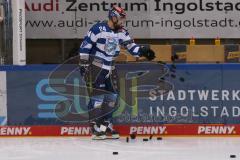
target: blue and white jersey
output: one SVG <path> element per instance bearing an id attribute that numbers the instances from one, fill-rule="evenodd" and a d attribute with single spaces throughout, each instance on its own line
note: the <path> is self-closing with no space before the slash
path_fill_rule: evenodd
<path id="1" fill-rule="evenodd" d="M 102 64 L 102 68 L 109 70 L 111 69 L 114 63 L 113 63 L 117 57 L 120 53 L 120 46 L 124 46 L 129 52 L 131 54 L 136 57 L 139 57 L 139 54 L 140 46 L 134 43 L 132 39 L 130 38 L 129 34 L 126 30 L 122 29 L 122 30 L 118 32 L 114 32 L 108 25 L 107 22 L 102 22 L 94 25 L 89 31 L 85 37 L 80 47 L 79 52 L 81 59 L 84 59 L 89 60 L 89 56 L 92 56 L 96 60 Z"/>

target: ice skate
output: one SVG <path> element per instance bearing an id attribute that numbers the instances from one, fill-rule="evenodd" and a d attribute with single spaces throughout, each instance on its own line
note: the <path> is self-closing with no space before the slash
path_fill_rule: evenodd
<path id="1" fill-rule="evenodd" d="M 97 124 L 95 123 L 97 122 L 91 122 L 90 124 L 92 136 L 92 140 L 105 140 L 106 138 L 106 127 L 102 125 L 101 124 L 99 128 Z"/>
<path id="2" fill-rule="evenodd" d="M 107 139 L 106 134 L 105 132 L 96 132 L 92 133 L 92 138 L 91 136 L 92 140 L 103 140 Z"/>
<path id="3" fill-rule="evenodd" d="M 119 133 L 115 130 L 114 131 L 113 126 L 111 122 L 107 121 L 106 120 L 104 125 L 107 127 L 106 132 L 106 138 L 109 139 L 119 139 L 120 137 Z"/>

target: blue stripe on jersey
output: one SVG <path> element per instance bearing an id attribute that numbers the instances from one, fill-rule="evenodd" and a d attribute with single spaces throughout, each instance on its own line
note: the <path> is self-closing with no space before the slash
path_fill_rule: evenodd
<path id="1" fill-rule="evenodd" d="M 106 39 L 102 38 L 99 38 L 97 41 L 97 43 L 104 44 L 106 43 Z"/>
<path id="2" fill-rule="evenodd" d="M 94 43 L 91 39 L 91 38 L 87 36 L 83 39 L 89 44 L 93 44 Z"/>
<path id="3" fill-rule="evenodd" d="M 91 50 L 86 48 L 81 48 L 80 47 L 79 52 L 82 53 L 90 54 Z"/>
<path id="4" fill-rule="evenodd" d="M 124 33 L 126 34 L 124 35 L 129 36 L 129 33 L 127 32 Z"/>
<path id="5" fill-rule="evenodd" d="M 122 44 L 124 42 L 121 38 L 119 41 L 119 44 Z"/>
<path id="6" fill-rule="evenodd" d="M 133 46 L 130 50 L 127 50 L 133 55 L 138 55 L 138 52 L 134 52 L 134 50 L 139 46 L 137 45 Z"/>
<path id="7" fill-rule="evenodd" d="M 108 32 L 112 32 L 111 28 L 108 26 L 107 22 L 101 22 L 96 24 L 89 30 L 96 35 L 102 32 L 102 30 L 100 30 L 100 28 L 105 27 L 107 33 Z"/>
<path id="8" fill-rule="evenodd" d="M 100 23 L 98 23 L 94 25 L 90 30 L 90 31 L 96 35 L 100 33 L 101 32 L 99 28 L 101 26 Z"/>

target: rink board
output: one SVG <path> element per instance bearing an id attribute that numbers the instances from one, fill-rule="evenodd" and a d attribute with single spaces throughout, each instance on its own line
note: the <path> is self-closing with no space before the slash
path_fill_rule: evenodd
<path id="1" fill-rule="evenodd" d="M 119 107 L 114 114 L 114 123 L 119 125 L 134 124 L 228 124 L 240 124 L 240 84 L 240 64 L 177 64 L 176 77 L 172 77 L 172 73 L 164 73 L 170 76 L 164 76 L 164 86 L 172 85 L 173 90 L 161 98 L 156 89 L 155 93 L 147 94 L 146 98 L 140 97 L 140 93 L 131 91 L 134 85 L 157 86 L 157 79 L 162 76 L 160 70 L 162 66 L 159 64 L 132 63 L 128 64 L 117 65 L 117 69 L 120 76 L 120 97 L 121 99 Z M 61 84 L 61 91 L 56 92 L 50 87 L 49 74 L 58 66 L 54 65 L 32 65 L 28 66 L 9 66 L 1 67 L 0 70 L 5 70 L 7 79 L 7 105 L 8 120 L 7 124 L 12 126 L 17 125 L 83 125 L 87 123 L 80 119 L 81 113 L 87 110 L 88 99 L 80 97 L 75 93 L 64 93 L 62 91 L 66 90 L 65 84 Z M 66 100 L 71 100 L 73 103 L 71 111 L 63 113 L 56 111 L 56 104 Z M 128 78 L 136 73 L 144 76 L 136 80 L 132 79 L 128 80 Z M 75 72 L 73 77 L 80 79 L 79 72 Z M 73 80 L 70 78 L 69 83 L 73 85 Z M 171 66 L 167 66 L 169 71 Z"/>
<path id="2" fill-rule="evenodd" d="M 118 130 L 121 136 L 128 136 L 134 134 L 140 136 L 151 136 L 149 135 L 158 136 L 215 136 L 240 136 L 240 125 L 228 125 L 214 124 L 210 125 L 202 124 L 197 124 L 193 125 L 189 124 L 174 124 L 172 125 L 116 125 L 114 129 Z M 31 136 L 35 137 L 38 136 L 42 137 L 49 136 L 59 136 L 57 137 L 66 136 L 72 137 L 77 136 L 86 137 L 90 136 L 90 128 L 87 126 L 76 125 L 74 126 L 10 126 L 0 127 L 0 137 L 9 137 L 14 136 L 27 137 Z"/>
<path id="3" fill-rule="evenodd" d="M 164 80 L 165 85 L 173 84 L 172 94 L 167 94 L 163 96 L 163 100 L 154 94 L 148 97 L 139 97 L 139 93 L 129 91 L 132 85 L 147 84 L 143 83 L 143 79 L 135 81 L 135 80 L 128 81 L 123 79 L 119 80 L 122 84 L 120 93 L 122 100 L 118 109 L 114 114 L 114 123 L 122 135 L 128 135 L 135 132 L 139 135 L 184 136 L 223 136 L 227 135 L 236 136 L 240 135 L 240 84 L 240 64 L 177 64 L 176 77 L 172 76 L 169 71 L 170 76 L 164 75 Z M 0 136 L 89 136 L 90 130 L 85 122 L 80 119 L 81 114 L 86 108 L 87 100 L 73 95 L 66 95 L 54 91 L 49 85 L 49 74 L 58 66 L 54 65 L 30 65 L 26 66 L 1 66 L 0 71 L 6 72 L 7 108 L 7 127 L 0 128 Z M 144 78 L 151 84 L 156 85 L 155 80 L 163 75 L 158 71 L 164 67 L 160 64 L 129 63 L 131 64 L 120 64 L 116 66 L 120 76 L 127 78 L 134 72 L 143 74 L 146 70 L 151 73 Z M 71 116 L 57 117 L 61 114 L 56 113 L 56 105 L 59 101 L 63 101 L 69 98 L 73 98 L 74 107 L 70 113 L 63 113 Z M 205 100 L 204 93 L 209 92 L 209 94 Z M 165 66 L 170 70 L 170 65 Z M 79 71 L 75 76 L 79 77 Z M 192 97 L 190 93 L 195 92 Z M 71 115 L 72 111 L 75 114 Z"/>

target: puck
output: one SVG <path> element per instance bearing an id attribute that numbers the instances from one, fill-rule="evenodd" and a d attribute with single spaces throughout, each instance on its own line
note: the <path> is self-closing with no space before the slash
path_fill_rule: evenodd
<path id="1" fill-rule="evenodd" d="M 162 140 L 162 137 L 157 137 L 157 140 Z"/>
<path id="2" fill-rule="evenodd" d="M 230 158 L 236 158 L 236 155 L 230 155 Z"/>
<path id="3" fill-rule="evenodd" d="M 129 137 L 127 137 L 126 140 L 127 144 L 129 141 Z"/>
<path id="4" fill-rule="evenodd" d="M 148 141 L 148 139 L 146 138 L 144 138 L 143 141 Z"/>
<path id="5" fill-rule="evenodd" d="M 113 152 L 113 155 L 118 155 L 118 152 Z"/>
<path id="6" fill-rule="evenodd" d="M 136 139 L 136 134 L 130 134 L 130 138 L 132 139 Z"/>
<path id="7" fill-rule="evenodd" d="M 152 140 L 153 135 L 150 135 L 149 139 Z"/>

